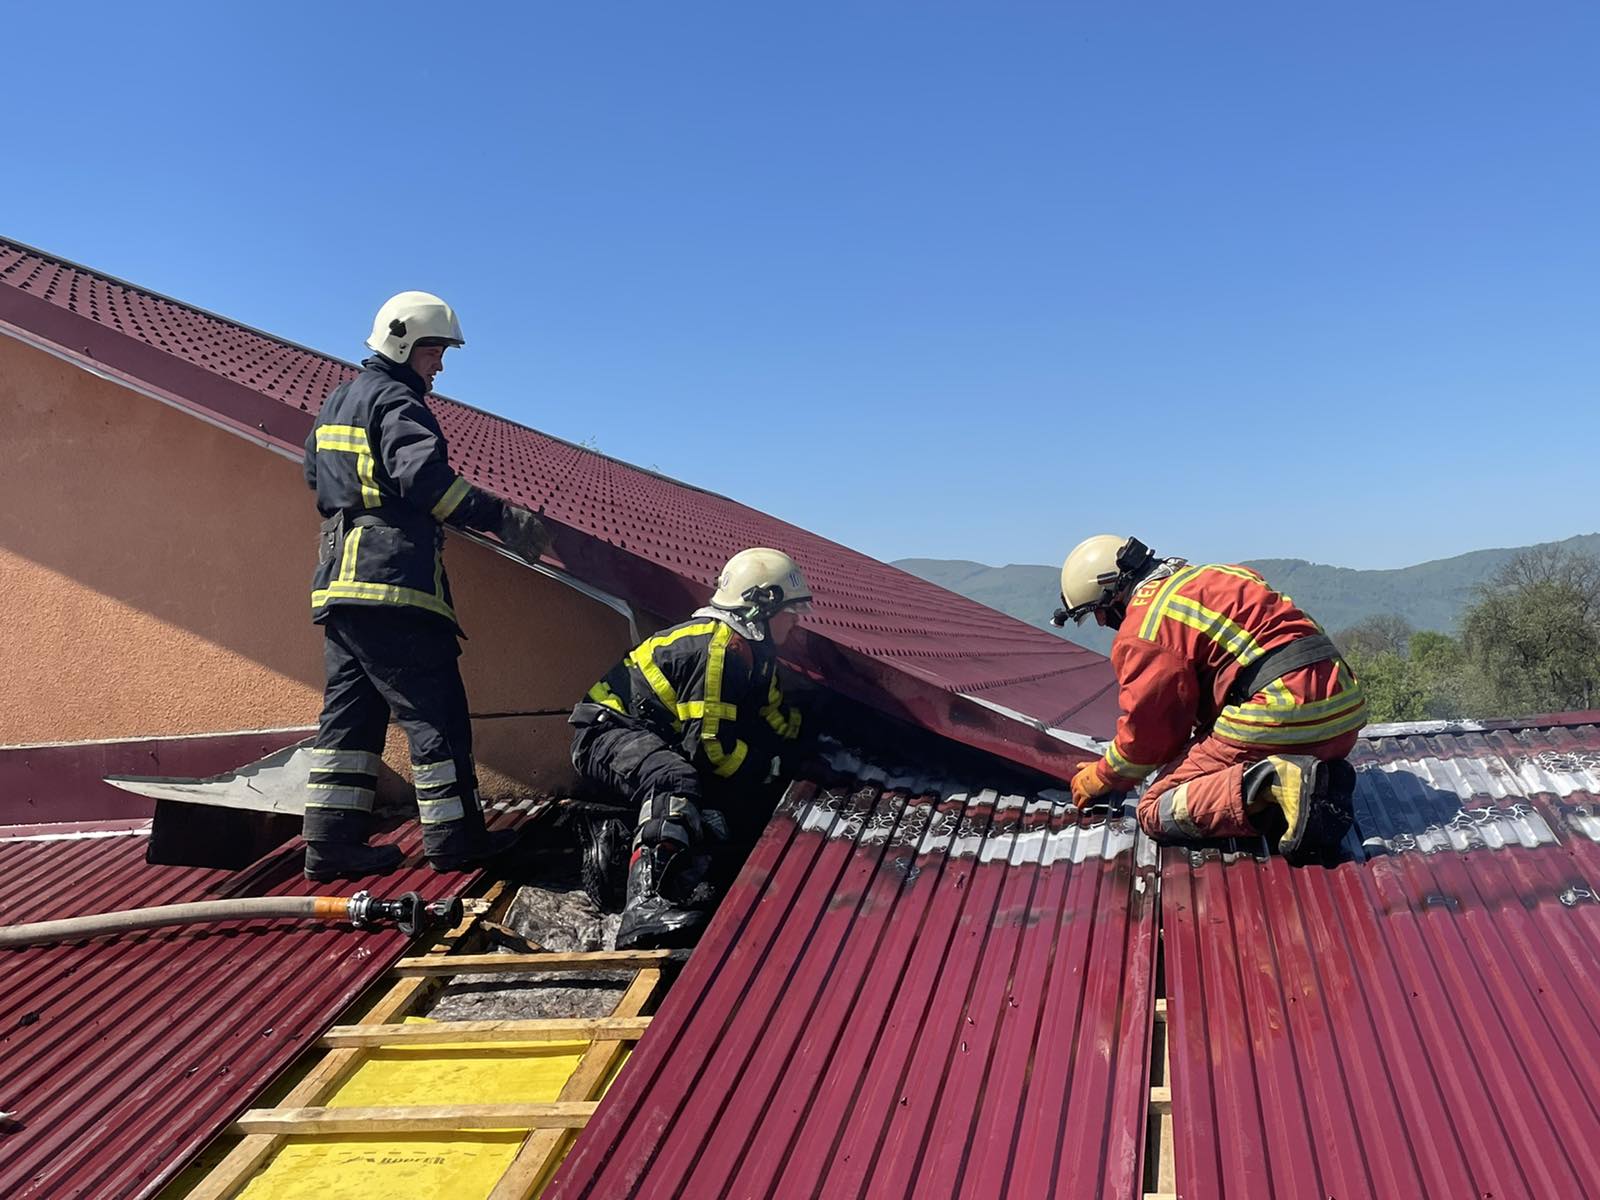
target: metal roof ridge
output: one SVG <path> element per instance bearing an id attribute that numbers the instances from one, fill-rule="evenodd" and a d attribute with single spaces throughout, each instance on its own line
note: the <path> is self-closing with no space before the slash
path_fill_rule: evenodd
<path id="1" fill-rule="evenodd" d="M 1470 733 L 1578 727 L 1600 724 L 1600 710 L 1577 710 L 1568 712 L 1536 714 L 1518 718 L 1455 718 L 1379 723 L 1366 726 L 1359 732 L 1362 739 L 1405 736 L 1423 736 L 1448 733 Z"/>

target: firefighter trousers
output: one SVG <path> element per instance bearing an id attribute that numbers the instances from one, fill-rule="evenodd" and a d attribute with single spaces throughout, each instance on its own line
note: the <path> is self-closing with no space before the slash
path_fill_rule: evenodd
<path id="1" fill-rule="evenodd" d="M 638 814 L 633 849 L 671 841 L 686 847 L 698 846 L 704 838 L 702 781 L 693 765 L 649 727 L 615 717 L 599 705 L 581 704 L 575 718 L 589 723 L 576 724 L 572 747 L 572 763 L 582 778 L 620 797 Z"/>
<path id="2" fill-rule="evenodd" d="M 385 733 L 391 714 L 408 737 L 425 853 L 431 857 L 467 853 L 482 834 L 468 705 L 458 666 L 459 646 L 454 628 L 438 617 L 419 611 L 350 605 L 331 608 L 324 619 L 326 688 L 315 746 L 303 833 L 306 842 L 363 843 L 369 835 Z"/>
<path id="3" fill-rule="evenodd" d="M 1139 801 L 1137 813 L 1140 826 L 1151 838 L 1164 843 L 1232 837 L 1254 837 L 1259 833 L 1246 812 L 1246 771 L 1253 764 L 1275 754 L 1304 755 L 1327 761 L 1345 758 L 1354 747 L 1359 731 L 1353 731 L 1328 741 L 1304 746 L 1241 745 L 1207 734 L 1190 743 L 1181 760 L 1149 787 Z"/>

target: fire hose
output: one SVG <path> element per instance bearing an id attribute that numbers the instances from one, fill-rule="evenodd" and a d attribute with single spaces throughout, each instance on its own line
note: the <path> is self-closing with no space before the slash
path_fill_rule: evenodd
<path id="1" fill-rule="evenodd" d="M 426 902 L 414 891 L 392 900 L 379 899 L 362 890 L 351 897 L 314 896 L 306 897 L 252 897 L 187 903 L 128 910 L 12 926 L 0 927 L 0 948 L 44 944 L 111 934 L 121 934 L 154 927 L 264 918 L 308 918 L 327 921 L 347 921 L 357 929 L 371 929 L 391 923 L 410 937 L 428 928 L 456 925 L 463 917 L 463 905 L 459 898 Z"/>

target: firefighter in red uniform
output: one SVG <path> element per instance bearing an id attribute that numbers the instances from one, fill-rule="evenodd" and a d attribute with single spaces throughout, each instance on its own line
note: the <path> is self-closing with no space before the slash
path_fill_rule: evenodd
<path id="1" fill-rule="evenodd" d="M 1093 614 L 1098 623 L 1117 630 L 1110 657 L 1120 688 L 1121 714 L 1114 739 L 1101 758 L 1083 766 L 1072 779 L 1073 801 L 1081 808 L 1102 797 L 1128 791 L 1161 766 L 1170 767 L 1143 795 L 1137 809 L 1141 828 L 1162 843 L 1266 835 L 1289 858 L 1312 857 L 1338 847 L 1350 825 L 1354 772 L 1346 760 L 1364 720 L 1365 702 L 1355 676 L 1316 622 L 1246 566 L 1189 564 L 1180 558 L 1159 559 L 1136 539 L 1102 534 L 1085 540 L 1068 555 L 1062 570 L 1062 609 L 1054 615 L 1057 626 Z"/>

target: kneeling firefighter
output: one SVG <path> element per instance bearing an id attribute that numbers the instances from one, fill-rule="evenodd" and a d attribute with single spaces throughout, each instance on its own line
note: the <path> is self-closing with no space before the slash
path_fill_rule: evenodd
<path id="1" fill-rule="evenodd" d="M 794 559 L 779 550 L 752 547 L 733 556 L 722 570 L 710 603 L 687 620 L 643 641 L 594 685 L 573 711 L 572 761 L 583 778 L 625 799 L 638 814 L 622 920 L 616 940 L 618 949 L 663 947 L 691 943 L 707 916 L 695 891 L 705 867 L 704 847 L 728 837 L 729 823 L 738 823 L 768 778 L 776 757 L 796 743 L 802 715 L 786 703 L 778 679 L 777 649 L 811 601 L 811 591 Z"/>
<path id="2" fill-rule="evenodd" d="M 1073 800 L 1080 808 L 1101 797 L 1130 790 L 1159 767 L 1171 766 L 1143 795 L 1137 809 L 1141 828 L 1162 843 L 1265 834 L 1287 858 L 1312 857 L 1336 849 L 1350 826 L 1355 775 L 1347 760 L 1366 712 L 1360 684 L 1316 622 L 1249 568 L 1235 565 L 1191 565 L 1181 558 L 1159 558 L 1137 539 L 1101 534 L 1081 542 L 1064 561 L 1057 626 L 1093 615 L 1098 624 L 1117 630 L 1110 657 L 1119 684 L 1121 713 L 1114 739 L 1102 757 L 1081 767 L 1072 780 Z"/>

